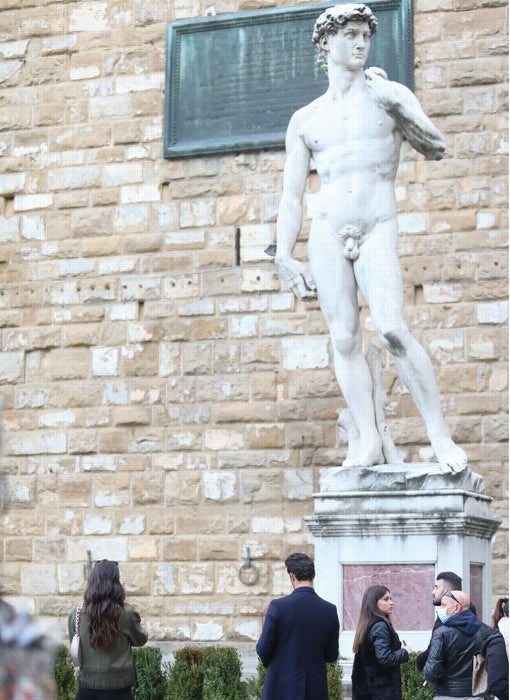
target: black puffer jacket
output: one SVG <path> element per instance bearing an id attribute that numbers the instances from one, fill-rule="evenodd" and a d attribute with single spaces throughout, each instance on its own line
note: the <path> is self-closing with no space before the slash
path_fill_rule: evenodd
<path id="1" fill-rule="evenodd" d="M 409 657 L 408 652 L 401 647 L 401 643 L 397 633 L 384 619 L 380 618 L 369 625 L 365 639 L 355 656 L 352 675 L 352 700 L 402 700 L 400 665 L 408 661 Z"/>
<path id="2" fill-rule="evenodd" d="M 481 650 L 485 638 L 491 628 L 484 624 L 471 611 L 463 611 L 453 616 L 434 631 L 431 641 L 427 660 L 423 672 L 435 695 L 447 695 L 455 697 L 470 697 L 472 690 L 472 673 L 473 655 Z"/>

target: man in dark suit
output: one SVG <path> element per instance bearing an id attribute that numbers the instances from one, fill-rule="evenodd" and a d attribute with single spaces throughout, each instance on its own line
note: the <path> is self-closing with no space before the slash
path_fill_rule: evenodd
<path id="1" fill-rule="evenodd" d="M 336 606 L 319 597 L 313 587 L 315 572 L 313 559 L 303 553 L 293 553 L 284 561 L 294 591 L 289 595 L 271 602 L 266 615 L 261 635 L 255 649 L 267 671 L 261 700 L 328 700 L 326 663 L 337 660 L 339 648 L 339 623 Z"/>

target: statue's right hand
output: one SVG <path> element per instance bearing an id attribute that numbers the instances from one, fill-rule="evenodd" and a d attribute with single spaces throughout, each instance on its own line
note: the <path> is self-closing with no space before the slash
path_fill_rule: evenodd
<path id="1" fill-rule="evenodd" d="M 311 274 L 301 262 L 289 257 L 285 258 L 275 257 L 275 263 L 281 277 L 286 283 L 289 289 L 293 292 L 296 297 L 304 299 L 317 297 L 315 282 Z"/>

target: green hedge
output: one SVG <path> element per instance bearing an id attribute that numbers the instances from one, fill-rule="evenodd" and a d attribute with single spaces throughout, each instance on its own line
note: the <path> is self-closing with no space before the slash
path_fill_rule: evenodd
<path id="1" fill-rule="evenodd" d="M 169 689 L 168 700 L 179 700 L 186 697 L 190 700 L 202 700 L 202 690 L 204 681 L 204 677 L 202 664 L 203 658 L 203 652 L 201 648 L 197 647 L 185 647 L 176 651 L 174 655 L 174 663 L 170 665 L 169 672 Z"/>
<path id="2" fill-rule="evenodd" d="M 78 685 L 74 668 L 70 655 L 68 647 L 64 644 L 60 644 L 56 649 L 53 668 L 53 676 L 55 681 L 57 693 L 57 700 L 75 700 L 76 694 L 78 690 Z"/>
<path id="3" fill-rule="evenodd" d="M 175 651 L 173 664 L 163 664 L 161 649 L 154 647 L 133 648 L 133 653 L 137 677 L 137 681 L 133 689 L 134 700 L 260 700 L 266 671 L 259 661 L 257 668 L 257 675 L 246 682 L 241 681 L 241 663 L 238 651 L 232 647 L 200 647 L 188 646 Z M 77 688 L 76 672 L 72 664 L 67 645 L 57 647 L 53 673 L 57 688 L 57 700 L 75 700 Z M 415 668 L 416 653 L 412 653 L 409 662 L 401 665 L 403 700 L 433 700 L 433 695 L 429 688 L 423 686 L 424 676 Z M 342 669 L 339 661 L 327 665 L 328 691 L 328 700 L 342 700 Z"/>
<path id="4" fill-rule="evenodd" d="M 135 665 L 137 680 L 133 690 L 133 696 L 134 700 L 166 700 L 168 697 L 169 685 L 168 687 L 169 680 L 162 663 L 162 653 L 160 649 L 155 647 L 142 647 L 140 648 L 133 648 L 133 656 Z"/>
<path id="5" fill-rule="evenodd" d="M 248 700 L 248 695 L 245 683 L 241 681 L 242 666 L 238 651 L 232 647 L 208 647 L 204 649 L 203 660 L 204 683 L 203 688 L 203 700 Z"/>
<path id="6" fill-rule="evenodd" d="M 248 700 L 248 693 L 246 685 L 241 679 L 241 662 L 237 650 L 232 647 L 185 647 L 176 651 L 174 657 L 174 663 L 169 666 L 169 691 L 168 700 Z"/>
<path id="7" fill-rule="evenodd" d="M 410 654 L 409 662 L 401 666 L 402 684 L 402 690 L 403 700 L 433 700 L 433 695 L 428 686 L 423 686 L 424 680 L 423 674 L 417 670 L 415 663 L 416 661 L 417 653 Z"/>

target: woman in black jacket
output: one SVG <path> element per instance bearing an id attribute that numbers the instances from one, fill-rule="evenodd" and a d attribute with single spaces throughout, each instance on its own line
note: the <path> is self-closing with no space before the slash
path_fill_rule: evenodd
<path id="1" fill-rule="evenodd" d="M 358 624 L 353 645 L 355 655 L 352 676 L 352 700 L 402 700 L 400 665 L 408 661 L 412 649 L 408 646 L 402 646 L 399 638 L 391 622 L 390 617 L 393 607 L 393 603 L 389 589 L 383 586 L 371 586 L 364 592 Z"/>

